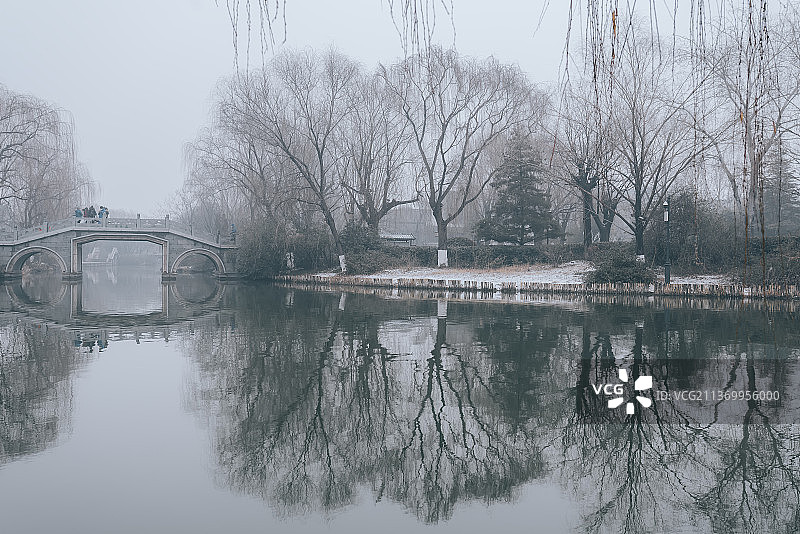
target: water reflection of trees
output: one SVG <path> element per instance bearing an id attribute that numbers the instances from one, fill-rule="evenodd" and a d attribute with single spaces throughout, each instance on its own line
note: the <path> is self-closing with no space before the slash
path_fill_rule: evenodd
<path id="1" fill-rule="evenodd" d="M 420 517 L 430 522 L 449 517 L 457 500 L 479 498 L 489 502 L 510 497 L 518 485 L 541 475 L 543 470 L 540 446 L 531 433 L 505 412 L 508 405 L 502 386 L 496 388 L 499 366 L 458 334 L 448 336 L 447 319 L 439 317 L 436 321 L 433 348 L 423 364 L 414 372 L 401 405 L 403 415 L 399 427 L 401 438 L 400 446 L 390 449 L 390 471 L 380 473 L 381 484 L 388 485 L 390 496 L 415 510 Z M 420 359 L 427 354 L 418 352 L 411 355 Z M 411 327 L 427 329 L 424 322 Z"/>
<path id="2" fill-rule="evenodd" d="M 473 342 L 474 325 L 436 319 L 432 303 L 403 301 L 388 307 L 375 299 L 351 296 L 342 312 L 335 296 L 297 293 L 291 306 L 280 306 L 281 298 L 268 292 L 261 299 L 272 299 L 275 305 L 245 304 L 246 313 L 239 318 L 236 329 L 196 337 L 194 342 L 215 347 L 212 351 L 196 346 L 191 350 L 208 354 L 201 364 L 201 382 L 196 401 L 203 409 L 213 412 L 214 442 L 226 482 L 236 489 L 261 496 L 288 514 L 310 508 L 334 509 L 353 501 L 360 487 L 369 487 L 376 499 L 388 498 L 398 502 L 429 523 L 450 517 L 459 499 L 493 500 L 511 498 L 514 488 L 544 473 L 537 435 L 507 412 L 516 402 L 504 388 L 508 382 L 501 371 L 506 364 L 487 357 L 486 350 Z M 534 385 L 518 385 L 515 389 L 531 390 Z M 540 379 L 539 373 L 530 372 L 530 379 Z"/>
<path id="3" fill-rule="evenodd" d="M 577 499 L 584 532 L 645 532 L 690 524 L 707 531 L 796 531 L 800 482 L 794 428 L 779 419 L 791 414 L 799 341 L 791 317 L 696 310 L 665 310 L 598 306 L 578 310 L 549 306 L 450 303 L 447 318 L 437 317 L 435 301 L 384 301 L 376 298 L 262 289 L 241 296 L 235 324 L 196 333 L 187 347 L 200 361 L 194 405 L 208 416 L 224 483 L 241 491 L 261 496 L 282 513 L 299 513 L 311 509 L 332 510 L 353 502 L 364 486 L 378 499 L 396 500 L 427 523 L 450 518 L 458 500 L 479 499 L 487 502 L 514 497 L 516 487 L 538 478 L 562 482 Z M 786 403 L 783 407 L 743 402 L 698 410 L 666 400 L 627 417 L 624 408 L 608 409 L 606 396 L 595 394 L 590 385 L 616 382 L 621 366 L 632 376 L 652 375 L 656 390 L 711 389 L 779 390 Z"/>
<path id="4" fill-rule="evenodd" d="M 760 403 L 750 400 L 741 414 L 741 424 L 726 425 L 716 438 L 714 452 L 720 460 L 711 485 L 697 496 L 698 507 L 710 518 L 715 532 L 800 532 L 800 464 L 797 447 L 798 436 L 795 424 L 774 424 Z M 757 368 L 754 348 L 748 348 L 732 361 L 729 384 L 733 382 L 737 373 L 744 373 L 746 391 L 753 392 L 764 388 L 757 386 L 758 378 L 766 374 L 769 379 L 769 386 L 780 390 L 786 399 L 786 380 L 790 375 L 785 358 L 772 360 L 774 373 Z"/>
<path id="5" fill-rule="evenodd" d="M 630 533 L 669 531 L 671 526 L 685 524 L 691 508 L 684 491 L 704 468 L 702 454 L 695 454 L 704 449 L 703 436 L 686 433 L 683 424 L 672 424 L 660 410 L 660 404 L 654 404 L 651 413 L 637 409 L 633 415 L 626 415 L 624 408 L 608 409 L 607 397 L 595 394 L 590 384 L 618 383 L 617 370 L 624 365 L 633 381 L 640 375 L 653 375 L 657 382 L 659 366 L 653 364 L 643 344 L 644 324 L 617 324 L 616 329 L 633 327 L 632 336 L 622 336 L 613 331 L 614 327 L 605 320 L 597 325 L 583 324 L 581 339 L 581 357 L 578 364 L 578 381 L 574 391 L 577 400 L 575 414 L 568 414 L 564 425 L 561 475 L 582 499 L 584 532 L 617 532 Z M 685 414 L 671 413 L 674 422 Z"/>
<path id="6" fill-rule="evenodd" d="M 653 408 L 627 417 L 622 409 L 615 413 L 586 388 L 586 368 L 608 378 L 607 368 L 625 365 L 634 378 L 640 374 L 652 375 L 658 390 L 778 390 L 784 399 L 792 399 L 787 387 L 793 376 L 797 350 L 791 322 L 753 314 L 744 321 L 734 313 L 728 316 L 684 311 L 673 315 L 673 325 L 665 323 L 666 314 L 645 313 L 634 322 L 632 336 L 618 337 L 616 351 L 628 355 L 623 359 L 601 357 L 612 352 L 612 348 L 597 349 L 608 344 L 607 324 L 584 324 L 575 415 L 571 414 L 565 427 L 563 475 L 583 501 L 585 532 L 633 532 L 668 531 L 685 524 L 695 525 L 698 531 L 731 532 L 796 532 L 800 474 L 792 440 L 793 425 L 773 425 L 775 415 L 791 416 L 788 410 L 771 410 L 762 403 L 744 402 L 723 407 L 717 402 L 704 411 L 670 401 L 654 403 Z M 575 477 L 576 467 L 585 476 Z M 594 341 L 589 330 L 597 328 Z"/>
<path id="7" fill-rule="evenodd" d="M 77 363 L 79 353 L 66 331 L 50 329 L 45 325 L 12 320 L 0 329 L 0 465 L 15 457 L 41 451 L 56 441 L 59 435 L 70 430 L 70 421 L 72 410 L 72 389 L 71 374 Z"/>

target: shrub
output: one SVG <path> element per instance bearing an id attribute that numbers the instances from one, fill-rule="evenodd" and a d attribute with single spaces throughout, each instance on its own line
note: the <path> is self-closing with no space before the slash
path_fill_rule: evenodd
<path id="1" fill-rule="evenodd" d="M 389 252 L 380 250 L 354 252 L 347 256 L 347 268 L 348 274 L 363 275 L 371 274 L 389 269 L 408 267 L 408 263 L 405 259 Z"/>
<path id="2" fill-rule="evenodd" d="M 460 268 L 494 268 L 515 265 L 525 265 L 539 263 L 563 263 L 581 255 L 582 249 L 580 245 L 553 245 L 549 247 L 502 245 L 471 245 L 467 246 L 448 246 L 449 267 Z M 348 270 L 354 273 L 365 274 L 385 269 L 409 267 L 435 267 L 437 263 L 437 247 L 407 247 L 383 244 L 378 250 L 374 250 L 375 258 L 362 260 L 357 253 L 348 253 Z M 572 256 L 573 251 L 578 255 Z"/>
<path id="3" fill-rule="evenodd" d="M 481 245 L 468 247 L 449 247 L 449 262 L 451 267 L 474 268 L 493 268 L 505 266 L 540 263 L 546 260 L 541 248 L 532 246 L 500 245 Z"/>
<path id="4" fill-rule="evenodd" d="M 645 263 L 637 261 L 629 245 L 608 247 L 599 253 L 595 265 L 596 270 L 587 274 L 584 282 L 591 283 L 651 283 L 655 281 L 655 276 L 653 272 Z"/>
<path id="5" fill-rule="evenodd" d="M 540 248 L 542 255 L 542 262 L 554 265 L 559 265 L 566 262 L 585 258 L 584 251 L 582 243 L 565 243 L 546 246 Z"/>
<path id="6" fill-rule="evenodd" d="M 406 266 L 423 266 L 432 267 L 437 265 L 437 247 L 410 247 L 388 246 L 383 249 L 387 251 L 392 250 L 395 256 L 407 259 Z"/>
<path id="7" fill-rule="evenodd" d="M 321 225 L 309 225 L 293 235 L 289 235 L 286 240 L 287 244 L 286 249 L 294 254 L 295 264 L 296 269 L 313 271 L 330 268 L 335 264 L 332 239 L 328 227 Z"/>
<path id="8" fill-rule="evenodd" d="M 800 284 L 800 238 L 792 237 L 784 237 L 779 240 L 775 237 L 766 238 L 763 249 L 764 253 L 762 259 L 762 243 L 760 238 L 751 240 L 748 249 L 748 274 L 747 279 L 741 281 L 745 283 L 764 284 L 780 284 L 795 285 Z M 733 275 L 740 278 L 743 271 L 743 263 L 733 270 Z"/>
<path id="9" fill-rule="evenodd" d="M 673 195 L 670 201 L 670 259 L 673 266 L 679 266 L 685 271 L 709 271 L 720 272 L 729 270 L 742 264 L 742 242 L 737 243 L 733 214 L 716 207 L 709 201 L 700 199 L 695 205 L 694 194 L 689 191 L 682 191 Z M 645 232 L 645 255 L 657 265 L 663 265 L 666 256 L 664 246 L 665 231 L 663 219 L 663 209 L 659 208 L 659 211 Z M 743 236 L 740 228 L 740 241 Z"/>
<path id="10" fill-rule="evenodd" d="M 368 227 L 349 223 L 345 227 L 340 234 L 340 239 L 346 254 L 360 253 L 372 250 L 379 250 L 381 247 L 381 241 L 378 233 Z"/>
<path id="11" fill-rule="evenodd" d="M 253 279 L 267 278 L 286 271 L 286 252 L 294 253 L 294 269 L 309 270 L 318 270 L 332 266 L 332 249 L 329 234 L 325 228 L 317 226 L 308 227 L 297 233 L 293 233 L 285 227 L 278 227 L 264 224 L 250 226 L 242 229 L 238 239 L 237 268 L 243 277 Z"/>
<path id="12" fill-rule="evenodd" d="M 448 247 L 471 247 L 476 245 L 476 242 L 472 239 L 465 237 L 456 237 L 448 239 Z"/>
<path id="13" fill-rule="evenodd" d="M 448 246 L 449 267 L 458 268 L 494 268 L 512 265 L 524 265 L 545 262 L 555 257 L 562 259 L 562 253 L 545 252 L 546 249 L 530 246 L 498 245 L 472 245 L 470 246 Z M 434 267 L 437 263 L 437 247 L 405 247 L 385 244 L 376 249 L 363 248 L 354 252 L 347 251 L 348 272 L 355 274 L 369 274 L 387 269 L 413 267 Z M 559 251 L 566 250 L 558 246 Z"/>
<path id="14" fill-rule="evenodd" d="M 264 278 L 275 275 L 280 271 L 285 252 L 285 246 L 274 232 L 267 232 L 264 228 L 248 227 L 241 230 L 238 241 L 239 247 L 237 255 L 237 269 L 243 277 L 255 279 Z"/>

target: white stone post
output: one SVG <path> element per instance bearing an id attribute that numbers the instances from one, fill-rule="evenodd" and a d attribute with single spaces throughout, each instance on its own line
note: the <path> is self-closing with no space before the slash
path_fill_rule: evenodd
<path id="1" fill-rule="evenodd" d="M 448 267 L 448 253 L 447 249 L 438 249 L 437 253 L 437 263 L 438 267 Z"/>

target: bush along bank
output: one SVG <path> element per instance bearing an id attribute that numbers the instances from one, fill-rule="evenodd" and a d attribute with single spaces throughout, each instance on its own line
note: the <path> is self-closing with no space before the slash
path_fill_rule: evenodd
<path id="1" fill-rule="evenodd" d="M 302 274 L 336 269 L 337 263 L 331 242 L 322 228 L 311 228 L 301 233 L 259 230 L 246 233 L 240 241 L 239 264 L 242 276 L 249 279 L 268 279 L 287 274 Z M 784 237 L 780 242 L 768 239 L 763 246 L 760 240 L 754 240 L 750 249 L 747 276 L 743 276 L 744 259 L 737 268 L 700 268 L 696 265 L 686 265 L 688 255 L 680 255 L 672 264 L 673 276 L 698 273 L 726 273 L 739 283 L 739 287 L 761 287 L 766 288 L 800 286 L 800 239 Z M 449 258 L 450 268 L 491 270 L 523 265 L 558 265 L 574 260 L 583 260 L 585 255 L 581 244 L 560 244 L 529 246 L 477 244 L 466 239 L 451 239 Z M 341 234 L 346 251 L 349 275 L 366 276 L 391 269 L 434 268 L 437 262 L 437 248 L 432 246 L 401 246 L 385 243 L 377 235 L 363 227 L 347 226 Z M 655 284 L 662 268 L 663 255 L 644 263 L 635 261 L 632 244 L 614 242 L 594 244 L 587 253 L 595 268 L 583 281 L 587 284 Z M 763 289 L 766 293 L 775 294 L 775 289 Z M 766 261 L 762 267 L 762 250 Z"/>

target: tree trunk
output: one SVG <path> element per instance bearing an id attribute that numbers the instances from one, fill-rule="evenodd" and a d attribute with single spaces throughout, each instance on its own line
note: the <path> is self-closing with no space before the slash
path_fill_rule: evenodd
<path id="1" fill-rule="evenodd" d="M 645 223 L 642 213 L 642 205 L 641 192 L 637 189 L 634 204 L 634 230 L 636 245 L 636 256 L 643 260 L 644 250 L 643 238 Z"/>
<path id="2" fill-rule="evenodd" d="M 604 224 L 599 227 L 599 234 L 600 234 L 599 238 L 600 242 L 604 242 L 606 243 L 610 241 L 611 224 Z"/>
<path id="3" fill-rule="evenodd" d="M 346 267 L 345 254 L 337 228 L 332 214 L 326 202 L 322 201 L 320 205 L 325 221 L 329 228 L 334 241 L 334 245 L 337 253 L 341 272 L 346 273 Z"/>
<path id="4" fill-rule="evenodd" d="M 447 248 L 447 225 L 440 217 L 436 217 L 438 238 L 437 265 L 439 267 L 448 267 Z"/>
<path id="5" fill-rule="evenodd" d="M 368 228 L 377 235 L 379 234 L 379 221 L 380 219 L 376 217 L 374 218 L 371 217 L 365 221 L 367 225 Z"/>
<path id="6" fill-rule="evenodd" d="M 640 257 L 644 256 L 644 250 L 643 239 L 644 227 L 643 222 L 641 218 L 637 218 L 635 226 L 636 255 Z"/>
<path id="7" fill-rule="evenodd" d="M 592 197 L 589 191 L 583 190 L 582 192 L 583 206 L 583 236 L 584 254 L 587 254 L 592 242 L 591 226 L 592 204 Z"/>
<path id="8" fill-rule="evenodd" d="M 610 204 L 606 201 L 601 201 L 598 206 L 598 213 L 592 212 L 592 217 L 599 231 L 599 241 L 606 243 L 610 241 L 610 234 L 613 226 L 613 222 L 616 214 L 616 203 Z"/>

